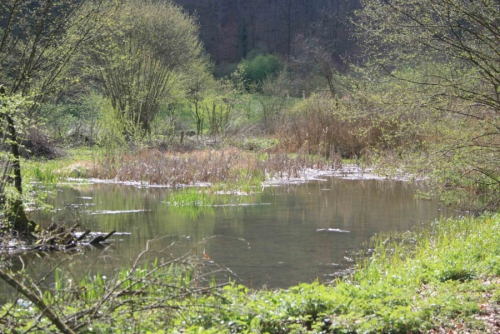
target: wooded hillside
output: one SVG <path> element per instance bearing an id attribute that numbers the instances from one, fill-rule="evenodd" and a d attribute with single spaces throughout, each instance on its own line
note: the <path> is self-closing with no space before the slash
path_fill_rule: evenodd
<path id="1" fill-rule="evenodd" d="M 205 45 L 206 50 L 217 63 L 236 62 L 245 57 L 252 51 L 278 53 L 284 55 L 289 55 L 293 53 L 294 41 L 301 36 L 318 38 L 331 50 L 334 57 L 339 58 L 353 52 L 355 44 L 350 19 L 355 9 L 360 7 L 359 1 L 341 0 L 175 0 L 175 2 L 183 6 L 188 12 L 197 16 L 200 24 L 200 36 Z"/>

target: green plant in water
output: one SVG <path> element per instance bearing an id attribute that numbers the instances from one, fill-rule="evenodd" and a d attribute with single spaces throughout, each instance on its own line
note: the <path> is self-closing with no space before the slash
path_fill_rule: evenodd
<path id="1" fill-rule="evenodd" d="M 52 184 L 56 183 L 58 179 L 58 175 L 56 175 L 52 169 L 47 168 L 43 168 L 42 169 L 40 165 L 37 166 L 36 165 L 32 171 L 34 179 L 41 182 L 45 183 Z"/>
<path id="2" fill-rule="evenodd" d="M 194 188 L 186 188 L 179 191 L 174 191 L 170 193 L 166 201 L 167 205 L 180 207 L 185 206 L 197 207 L 208 206 L 213 206 L 215 203 L 215 196 L 204 189 Z"/>
<path id="3" fill-rule="evenodd" d="M 174 191 L 170 193 L 166 201 L 165 201 L 167 205 L 177 207 L 183 207 L 202 208 L 219 206 L 234 205 L 240 204 L 243 200 L 244 196 L 238 196 L 238 194 L 245 185 L 238 185 L 238 189 L 229 185 L 223 184 L 219 184 L 210 188 L 186 188 L 179 191 Z M 252 186 L 246 184 L 246 190 L 250 193 Z"/>
<path id="4" fill-rule="evenodd" d="M 171 206 L 171 212 L 172 212 L 179 215 L 182 219 L 188 218 L 189 219 L 197 219 L 202 216 L 205 217 L 214 216 L 214 207 L 212 206 L 196 206 L 198 207 L 192 206 Z"/>

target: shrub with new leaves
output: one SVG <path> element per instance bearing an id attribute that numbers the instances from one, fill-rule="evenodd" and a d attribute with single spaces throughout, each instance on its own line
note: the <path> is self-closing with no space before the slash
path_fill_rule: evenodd
<path id="1" fill-rule="evenodd" d="M 162 101 L 166 101 L 174 87 L 179 87 L 185 79 L 185 73 L 191 73 L 190 68 L 202 68 L 195 65 L 204 61 L 202 55 L 202 47 L 198 38 L 198 27 L 194 20 L 179 7 L 169 1 L 165 2 L 132 0 L 125 1 L 106 30 L 105 36 L 99 44 L 95 53 L 100 73 L 100 79 L 106 97 L 110 99 L 113 106 L 123 118 L 141 127 L 145 133 L 149 133 L 151 129 L 151 124 L 158 112 Z"/>
<path id="2" fill-rule="evenodd" d="M 444 188 L 457 190 L 463 198 L 464 203 L 471 204 L 473 199 L 483 198 L 480 202 L 490 208 L 496 208 L 500 203 L 500 118 L 500 25 L 499 21 L 500 3 L 495 0 L 472 1 L 458 0 L 431 1 L 399 0 L 380 1 L 376 0 L 362 0 L 363 10 L 359 11 L 359 36 L 364 42 L 369 61 L 366 67 L 372 70 L 377 69 L 393 78 L 412 83 L 414 88 L 398 98 L 400 104 L 415 103 L 414 95 L 423 97 L 412 107 L 430 111 L 423 117 L 434 120 L 428 130 L 436 138 L 416 163 L 407 164 L 422 170 L 435 170 L 434 179 Z"/>

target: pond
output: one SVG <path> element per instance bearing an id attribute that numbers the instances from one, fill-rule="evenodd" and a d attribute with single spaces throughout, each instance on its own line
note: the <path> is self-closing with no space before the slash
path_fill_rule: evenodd
<path id="1" fill-rule="evenodd" d="M 49 202 L 57 209 L 56 213 L 33 213 L 32 218 L 46 226 L 53 221 L 72 223 L 78 219 L 83 228 L 105 232 L 115 230 L 121 233 L 114 236 L 107 248 L 90 248 L 64 265 L 76 278 L 87 272 L 99 272 L 110 275 L 117 269 L 130 266 L 131 261 L 144 249 L 148 240 L 160 237 L 153 245 L 158 249 L 168 247 L 174 242 L 179 244 L 168 248 L 168 252 L 181 254 L 206 238 L 206 242 L 192 251 L 200 255 L 205 255 L 207 264 L 229 268 L 234 274 L 233 279 L 251 287 L 285 288 L 300 282 L 330 281 L 335 273 L 352 266 L 350 252 L 364 246 L 375 233 L 392 230 L 407 230 L 418 224 L 441 217 L 445 209 L 436 201 L 414 199 L 416 191 L 423 186 L 418 183 L 383 180 L 351 180 L 330 177 L 303 184 L 259 189 L 258 193 L 247 196 L 228 195 L 225 205 L 213 207 L 183 208 L 168 206 L 165 202 L 171 190 L 167 188 L 141 188 L 128 185 L 104 184 L 61 185 L 49 195 Z M 21 262 L 29 262 L 30 271 L 38 275 L 46 274 L 50 270 L 45 257 L 31 255 Z M 13 260 L 15 266 L 20 266 L 20 261 Z M 51 258 L 51 265 L 58 261 Z"/>

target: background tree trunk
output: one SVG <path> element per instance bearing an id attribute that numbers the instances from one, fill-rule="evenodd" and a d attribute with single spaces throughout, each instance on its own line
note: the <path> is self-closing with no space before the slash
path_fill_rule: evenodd
<path id="1" fill-rule="evenodd" d="M 10 115 L 5 115 L 7 123 L 7 131 L 12 159 L 11 166 L 14 173 L 14 185 L 19 194 L 19 198 L 13 199 L 11 203 L 7 203 L 9 208 L 8 212 L 6 214 L 7 221 L 12 224 L 12 229 L 21 234 L 29 233 L 29 222 L 25 212 L 22 200 L 22 181 L 20 159 L 19 145 L 17 135 L 14 124 L 14 121 Z M 5 96 L 5 90 L 3 86 L 0 86 L 0 95 Z"/>

